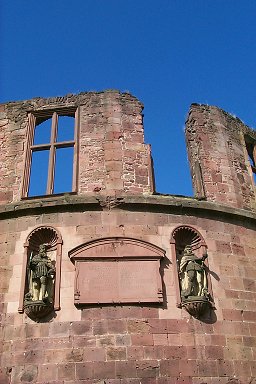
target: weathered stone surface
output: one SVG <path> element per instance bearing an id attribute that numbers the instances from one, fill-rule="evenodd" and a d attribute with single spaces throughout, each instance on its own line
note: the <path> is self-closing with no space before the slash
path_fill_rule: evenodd
<path id="1" fill-rule="evenodd" d="M 240 208 L 255 210 L 255 190 L 253 177 L 246 145 L 246 137 L 255 142 L 256 137 L 256 133 L 237 118 L 235 118 L 219 108 L 206 105 L 192 104 L 186 124 L 186 139 L 193 183 L 196 195 L 218 203 Z"/>
<path id="2" fill-rule="evenodd" d="M 187 138 L 194 183 L 197 189 L 203 183 L 204 200 L 188 197 L 153 194 L 149 148 L 143 141 L 142 104 L 132 96 L 114 91 L 99 93 L 87 93 L 47 99 L 35 99 L 23 102 L 8 103 L 0 108 L 0 178 L 0 307 L 1 311 L 0 344 L 0 382 L 11 384 L 21 383 L 84 384 L 157 384 L 191 383 L 224 384 L 233 382 L 247 384 L 254 382 L 256 375 L 255 365 L 256 353 L 256 307 L 255 303 L 256 255 L 254 196 L 240 133 L 253 135 L 252 131 L 240 122 L 214 107 L 192 106 L 187 125 Z M 165 253 L 161 272 L 164 284 L 163 304 L 127 303 L 96 303 L 79 307 L 74 306 L 75 268 L 68 256 L 69 251 L 85 243 L 109 237 L 138 239 L 160 247 Z M 44 198 L 21 200 L 21 187 L 25 150 L 27 110 L 43 110 L 81 105 L 81 126 L 79 190 L 77 195 L 49 196 Z M 37 322 L 18 312 L 24 245 L 29 234 L 40 225 L 51 225 L 61 233 L 63 240 L 60 291 L 61 310 Z M 170 242 L 172 231 L 180 225 L 193 227 L 201 234 L 206 243 L 215 309 L 210 310 L 199 320 L 192 318 L 183 308 L 177 308 L 176 282 L 177 272 Z M 198 159 L 194 150 L 200 140 L 200 173 L 196 169 Z"/>
<path id="3" fill-rule="evenodd" d="M 0 175 L 1 179 L 0 194 L 0 203 L 17 202 L 21 199 L 22 182 L 27 138 L 26 137 L 28 119 L 27 112 L 50 110 L 80 106 L 79 120 L 78 124 L 79 128 L 79 170 L 78 174 L 79 184 L 78 194 L 101 192 L 106 195 L 114 194 L 118 191 L 123 191 L 127 193 L 153 193 L 153 180 L 151 162 L 150 146 L 144 143 L 142 119 L 142 104 L 130 94 L 112 90 L 98 93 L 91 92 L 45 99 L 37 98 L 30 100 L 13 102 L 3 105 L 4 112 L 1 112 L 0 121 L 1 132 L 0 137 Z"/>

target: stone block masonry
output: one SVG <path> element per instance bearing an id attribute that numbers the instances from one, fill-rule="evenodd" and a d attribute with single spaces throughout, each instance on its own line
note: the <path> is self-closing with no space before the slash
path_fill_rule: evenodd
<path id="1" fill-rule="evenodd" d="M 255 132 L 240 121 L 215 107 L 192 104 L 187 121 L 186 139 L 196 197 L 185 197 L 155 194 L 150 148 L 144 141 L 141 103 L 132 95 L 115 91 L 104 91 L 44 99 L 38 98 L 25 101 L 8 103 L 0 106 L 0 335 L 0 384 L 215 384 L 252 384 L 256 382 L 256 276 L 255 203 L 253 173 L 253 164 Z M 21 193 L 26 155 L 29 113 L 68 113 L 69 109 L 78 110 L 77 175 L 77 188 L 71 193 L 24 198 Z M 77 262 L 83 260 L 85 247 L 87 260 L 93 268 L 93 260 L 117 263 L 124 256 L 138 265 L 153 256 L 144 250 L 162 250 L 154 280 L 160 278 L 163 302 L 86 303 L 86 297 L 82 305 L 75 304 L 76 289 L 75 284 L 79 269 L 70 256 L 74 250 Z M 48 233 L 60 234 L 58 245 L 53 235 L 50 257 L 57 249 L 60 266 L 58 276 L 60 307 L 41 319 L 33 320 L 21 309 L 18 313 L 19 301 L 31 285 L 28 275 L 30 257 Z M 207 274 L 212 306 L 198 318 L 191 316 L 185 309 L 181 301 L 179 258 L 188 243 L 199 257 L 199 249 L 207 252 Z M 129 242 L 141 245 L 137 252 L 123 255 L 120 249 Z M 101 243 L 101 252 L 90 253 L 91 245 Z M 172 237 L 178 227 L 184 229 L 177 238 Z M 143 286 L 143 272 L 138 274 L 142 280 L 133 285 Z M 36 233 L 30 243 L 31 233 Z"/>
<path id="2" fill-rule="evenodd" d="M 255 187 L 249 159 L 250 155 L 247 146 L 249 140 L 253 149 L 256 138 L 255 131 L 244 124 L 237 118 L 235 118 L 218 108 L 205 105 L 192 104 L 186 124 L 186 138 L 192 177 L 195 193 L 198 197 L 205 198 L 208 200 L 235 207 L 255 210 Z"/>
<path id="3" fill-rule="evenodd" d="M 55 110 L 59 110 L 79 107 L 78 120 L 78 170 L 78 183 L 77 188 L 78 194 L 93 194 L 97 193 L 111 195 L 118 193 L 140 194 L 147 193 L 153 193 L 154 185 L 151 160 L 151 151 L 150 146 L 144 143 L 144 134 L 142 118 L 142 104 L 134 97 L 129 94 L 122 94 L 117 91 L 107 91 L 100 93 L 87 93 L 47 99 L 34 99 L 27 101 L 2 104 L 0 115 L 0 151 L 0 175 L 1 179 L 0 192 L 0 200 L 1 204 L 19 201 L 22 195 L 22 186 L 27 142 L 28 120 L 28 112 L 36 113 L 40 112 L 51 113 Z"/>

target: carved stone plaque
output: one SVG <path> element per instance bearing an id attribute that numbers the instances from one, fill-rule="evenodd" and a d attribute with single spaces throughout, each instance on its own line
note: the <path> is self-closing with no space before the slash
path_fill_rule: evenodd
<path id="1" fill-rule="evenodd" d="M 162 290 L 162 283 L 160 273 L 160 260 L 164 255 L 164 251 L 148 243 L 137 240 L 121 238 L 113 238 L 96 241 L 93 246 L 89 244 L 70 252 L 71 261 L 75 261 L 76 270 L 75 287 L 75 304 L 132 303 L 158 303 L 163 301 Z"/>
<path id="2" fill-rule="evenodd" d="M 108 261 L 104 260 L 102 261 L 92 261 L 82 262 L 77 265 L 79 272 L 77 283 L 77 290 L 79 303 L 105 303 L 146 302 L 161 302 L 162 298 L 159 274 L 159 260 L 135 261 L 126 260 L 118 261 L 112 260 Z"/>

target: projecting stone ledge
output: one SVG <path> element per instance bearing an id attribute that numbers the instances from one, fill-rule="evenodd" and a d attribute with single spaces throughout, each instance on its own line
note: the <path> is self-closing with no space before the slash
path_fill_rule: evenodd
<path id="1" fill-rule="evenodd" d="M 8 204 L 4 206 L 0 206 L 0 218 L 23 216 L 29 213 L 34 214 L 44 212 L 56 212 L 79 211 L 83 210 L 87 211 L 92 210 L 96 211 L 117 209 L 154 212 L 159 212 L 181 214 L 194 214 L 217 218 L 220 217 L 232 217 L 243 220 L 256 221 L 256 214 L 251 211 L 243 209 L 235 208 L 226 205 L 205 201 L 190 197 L 184 197 L 172 195 L 148 195 L 140 196 L 128 195 L 104 196 L 100 195 L 94 196 L 77 196 L 68 194 L 63 196 L 59 196 L 36 199 L 36 198 L 24 200 L 15 204 Z"/>

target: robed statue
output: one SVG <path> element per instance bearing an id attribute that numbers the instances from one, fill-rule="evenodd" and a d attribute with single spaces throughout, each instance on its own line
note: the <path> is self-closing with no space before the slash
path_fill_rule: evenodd
<path id="1" fill-rule="evenodd" d="M 191 297 L 207 297 L 208 295 L 207 282 L 206 267 L 203 261 L 207 258 L 207 254 L 200 258 L 196 257 L 192 251 L 192 247 L 188 244 L 184 249 L 182 257 L 180 263 L 180 273 L 179 273 L 181 284 L 181 295 L 182 299 L 188 299 Z"/>

